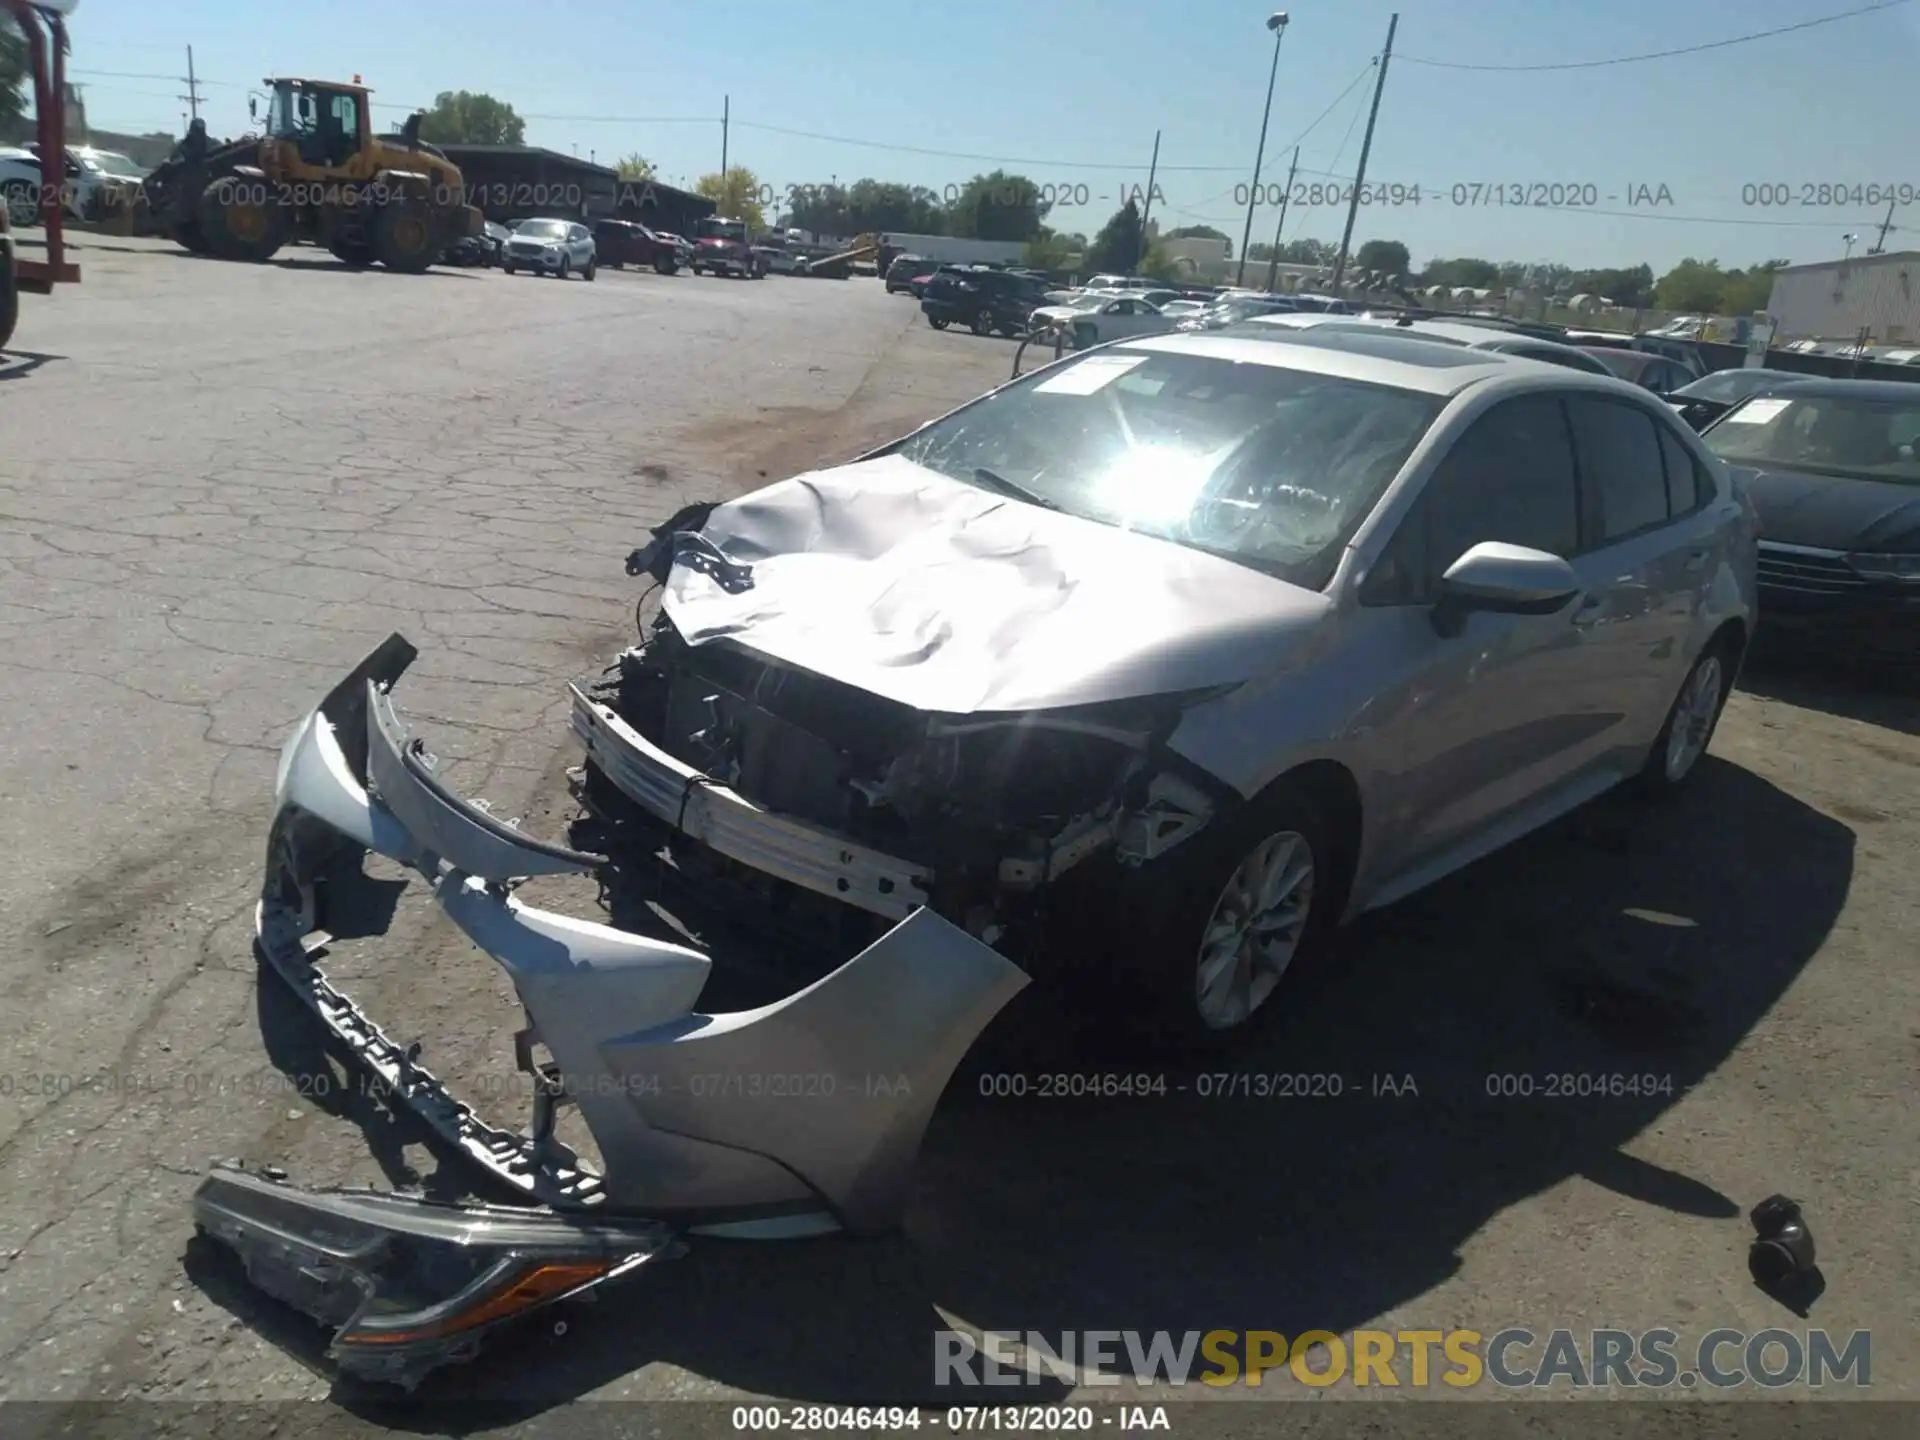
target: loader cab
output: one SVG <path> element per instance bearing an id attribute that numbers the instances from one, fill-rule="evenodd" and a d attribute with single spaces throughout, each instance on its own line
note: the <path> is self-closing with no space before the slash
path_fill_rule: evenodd
<path id="1" fill-rule="evenodd" d="M 302 163 L 313 168 L 342 169 L 369 146 L 370 124 L 368 94 L 364 87 L 291 79 L 265 81 L 270 90 L 266 131 L 268 138 L 294 146 Z"/>

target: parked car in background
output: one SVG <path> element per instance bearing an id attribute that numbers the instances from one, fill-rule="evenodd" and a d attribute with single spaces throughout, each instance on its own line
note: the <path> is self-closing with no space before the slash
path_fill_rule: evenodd
<path id="1" fill-rule="evenodd" d="M 902 254 L 893 259 L 884 278 L 885 293 L 892 294 L 907 291 L 912 281 L 931 273 L 934 263 L 918 255 Z"/>
<path id="2" fill-rule="evenodd" d="M 1033 279 L 997 270 L 943 267 L 926 279 L 921 308 L 931 327 L 941 330 L 954 323 L 964 323 L 976 335 L 995 333 L 1013 337 L 1027 332 L 1030 317 L 1043 292 Z"/>
<path id="3" fill-rule="evenodd" d="M 1165 315 L 1143 296 L 1123 293 L 1108 295 L 1092 293 L 1069 305 L 1039 307 L 1030 314 L 1030 327 L 1058 327 L 1066 331 L 1078 349 L 1136 335 L 1166 333 L 1173 330 L 1177 320 Z"/>
<path id="4" fill-rule="evenodd" d="M 1664 398 L 1698 378 L 1678 362 L 1649 351 L 1585 345 L 1577 347 L 1600 362 L 1614 375 Z"/>
<path id="5" fill-rule="evenodd" d="M 69 147 L 63 168 L 59 193 L 64 213 L 75 220 L 93 217 L 101 195 L 117 186 L 131 193 L 139 189 L 144 170 L 119 152 L 97 150 L 90 147 Z M 44 177 L 36 143 L 23 147 L 0 147 L 0 192 L 14 227 L 38 224 L 42 187 L 56 182 Z"/>
<path id="6" fill-rule="evenodd" d="M 651 268 L 664 275 L 675 274 L 681 263 L 679 246 L 640 223 L 608 219 L 596 222 L 593 233 L 598 261 L 612 268 L 621 269 L 629 264 Z"/>
<path id="7" fill-rule="evenodd" d="M 479 266 L 490 267 L 500 264 L 503 257 L 505 245 L 511 234 L 507 227 L 487 220 L 478 232 L 460 237 L 443 254 L 442 263 L 458 266 Z"/>
<path id="8" fill-rule="evenodd" d="M 1679 388 L 1667 396 L 1668 401 L 1693 429 L 1702 431 L 1749 395 L 1774 391 L 1784 386 L 1808 379 L 1804 374 L 1761 367 L 1722 369 Z"/>
<path id="9" fill-rule="evenodd" d="M 782 247 L 774 246 L 755 246 L 752 251 L 762 263 L 768 273 L 792 275 L 805 273 L 808 263 L 806 258 Z"/>
<path id="10" fill-rule="evenodd" d="M 719 508 L 671 566 L 660 617 L 645 644 L 622 659 L 620 694 L 574 704 L 591 771 L 651 818 L 672 827 L 689 786 L 709 784 L 733 807 L 729 842 L 717 824 L 683 827 L 681 874 L 716 876 L 716 894 L 776 891 L 776 876 L 848 906 L 848 923 L 876 930 L 919 903 L 973 930 L 1116 1026 L 1142 1023 L 1183 1042 L 1221 1042 L 1289 1002 L 1289 985 L 1330 947 L 1342 922 L 1420 889 L 1624 782 L 1658 792 L 1686 784 L 1707 749 L 1755 613 L 1753 518 L 1721 466 L 1669 408 L 1607 379 L 1393 335 L 1341 336 L 1342 346 L 1161 335 L 1118 343 L 999 388 L 862 460 L 782 482 Z M 705 845 L 763 872 L 765 884 L 719 890 L 718 868 L 700 863 Z M 752 557 L 751 587 L 714 573 L 712 556 Z"/>
<path id="11" fill-rule="evenodd" d="M 694 251 L 693 242 L 674 232 L 656 231 L 657 238 L 673 247 L 679 268 L 686 268 L 690 266 Z"/>
<path id="12" fill-rule="evenodd" d="M 597 253 L 592 232 L 580 222 L 554 218 L 534 218 L 520 221 L 513 226 L 501 263 L 503 271 L 510 275 L 522 269 L 563 279 L 577 272 L 584 280 L 593 281 L 597 268 Z"/>
<path id="13" fill-rule="evenodd" d="M 1177 322 L 1177 328 L 1185 333 L 1219 329 L 1248 320 L 1258 315 L 1295 313 L 1297 308 L 1291 296 L 1228 296 L 1215 301 L 1200 312 Z"/>
<path id="14" fill-rule="evenodd" d="M 1428 320 L 1397 319 L 1367 315 L 1341 315 L 1322 313 L 1263 314 L 1228 328 L 1222 333 L 1263 337 L 1309 334 L 1319 337 L 1343 333 L 1364 334 L 1386 332 L 1438 343 L 1537 360 L 1596 375 L 1612 375 L 1606 364 L 1577 348 L 1498 328 Z"/>
<path id="15" fill-rule="evenodd" d="M 1611 332 L 1569 331 L 1562 338 L 1567 343 L 1590 349 L 1598 348 L 1615 349 L 1660 356 L 1678 365 L 1687 372 L 1689 380 L 1703 378 L 1711 368 L 1702 357 L 1699 349 L 1688 341 L 1653 332 L 1630 336 Z"/>
<path id="16" fill-rule="evenodd" d="M 1845 653 L 1888 660 L 1904 667 L 1909 677 L 1920 670 L 1920 387 L 1905 382 L 1840 380 L 1801 376 L 1787 389 L 1748 396 L 1702 434 L 1704 444 L 1726 464 L 1754 504 L 1760 521 L 1759 572 L 1763 633 L 1815 641 L 1824 653 Z"/>
<path id="17" fill-rule="evenodd" d="M 709 215 L 699 221 L 696 228 L 695 253 L 690 265 L 694 275 L 711 274 L 762 280 L 768 272 L 766 262 L 755 253 L 747 225 L 743 220 Z"/>

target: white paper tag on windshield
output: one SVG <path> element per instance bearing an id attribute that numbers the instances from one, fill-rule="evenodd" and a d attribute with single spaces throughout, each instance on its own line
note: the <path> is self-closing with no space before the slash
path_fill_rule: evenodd
<path id="1" fill-rule="evenodd" d="M 1785 398 L 1763 398 L 1753 400 L 1726 416 L 1725 424 L 1763 424 L 1773 419 L 1792 402 Z"/>
<path id="2" fill-rule="evenodd" d="M 1145 362 L 1148 357 L 1144 355 L 1092 355 L 1077 361 L 1035 387 L 1037 393 L 1084 395 L 1093 394 Z"/>

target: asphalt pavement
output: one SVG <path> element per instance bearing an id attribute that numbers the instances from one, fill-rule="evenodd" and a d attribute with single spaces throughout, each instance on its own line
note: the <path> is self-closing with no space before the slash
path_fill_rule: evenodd
<path id="1" fill-rule="evenodd" d="M 379 1398 L 330 1375 L 319 1334 L 266 1302 L 191 1235 L 186 1201 L 213 1157 L 277 1161 L 302 1181 L 460 1186 L 414 1131 L 327 1059 L 305 1018 L 257 972 L 249 943 L 278 743 L 322 691 L 394 629 L 421 647 L 403 696 L 461 788 L 555 836 L 568 818 L 565 681 L 607 661 L 631 635 L 635 589 L 621 561 L 674 508 L 855 454 L 1004 379 L 1012 345 L 928 328 L 870 279 L 733 281 L 607 272 L 591 283 L 450 270 L 415 278 L 346 270 L 307 250 L 258 268 L 195 259 L 147 241 L 83 241 L 81 286 L 30 298 L 0 376 L 0 1071 L 0 1399 L 319 1400 L 363 1410 Z M 890 1241 L 706 1246 L 583 1312 L 561 1336 L 541 1327 L 427 1383 L 426 1407 L 483 1401 L 493 1425 L 530 1426 L 574 1398 L 949 1404 L 933 1384 L 933 1330 L 1479 1329 L 1871 1329 L 1874 1395 L 1914 1397 L 1920 1290 L 1920 983 L 1911 960 L 1920 923 L 1920 706 L 1836 679 L 1766 672 L 1735 698 L 1693 794 L 1654 813 L 1611 798 L 1353 930 L 1333 966 L 1218 1084 L 1183 1070 L 1160 1096 L 1039 1098 L 1033 1076 L 1089 1071 L 1056 1013 L 1023 1004 L 953 1087 L 926 1142 L 906 1234 Z M 516 1013 L 503 978 L 408 901 L 385 941 L 346 952 L 333 973 L 438 1072 L 485 1086 L 505 1074 Z M 1744 1264 L 1747 1207 L 1779 1190 L 1806 1202 L 1828 1287 L 1804 1320 L 1753 1288 Z M 1350 1386 L 1316 1391 L 1278 1374 L 1244 1398 L 1365 1398 Z M 1548 1095 L 1556 1076 L 1630 1076 L 1636 1088 Z M 1124 1398 L 1193 1404 L 1192 1392 L 1130 1383 Z"/>

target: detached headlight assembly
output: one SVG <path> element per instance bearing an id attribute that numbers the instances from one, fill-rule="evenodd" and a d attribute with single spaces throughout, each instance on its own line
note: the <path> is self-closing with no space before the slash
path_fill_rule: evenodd
<path id="1" fill-rule="evenodd" d="M 507 1323 L 626 1275 L 650 1259 L 672 1251 L 674 1236 L 666 1226 L 644 1221 L 598 1223 L 542 1211 L 440 1204 L 412 1197 L 372 1192 L 307 1190 L 234 1167 L 220 1167 L 202 1184 L 193 1201 L 198 1230 L 236 1252 L 256 1286 L 335 1330 L 330 1352 L 344 1371 L 413 1388 L 427 1371 L 471 1358 L 485 1335 Z"/>
<path id="2" fill-rule="evenodd" d="M 1888 582 L 1920 582 L 1920 553 L 1897 554 L 1853 553 L 1846 556 L 1846 563 L 1864 579 Z"/>

